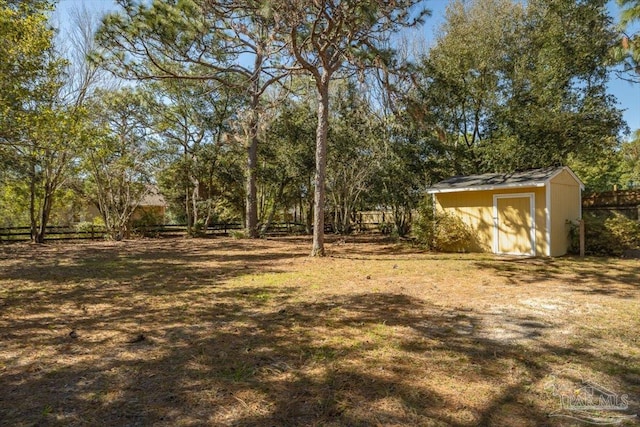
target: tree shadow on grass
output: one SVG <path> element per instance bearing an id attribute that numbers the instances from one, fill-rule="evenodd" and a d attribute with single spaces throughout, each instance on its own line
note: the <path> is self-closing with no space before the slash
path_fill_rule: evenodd
<path id="1" fill-rule="evenodd" d="M 573 257 L 565 257 L 557 259 L 545 258 L 499 258 L 489 261 L 478 261 L 474 263 L 478 268 L 494 271 L 498 276 L 503 277 L 512 285 L 517 285 L 533 283 L 558 282 L 570 286 L 572 290 L 583 294 L 610 295 L 622 298 L 636 298 L 640 289 L 640 264 L 628 261 L 607 259 L 608 258 L 590 258 L 584 259 Z"/>
<path id="2" fill-rule="evenodd" d="M 114 252 L 88 246 L 93 253 L 78 254 L 62 253 L 58 263 L 69 283 L 41 291 L 48 266 L 36 259 L 24 264 L 16 263 L 0 275 L 4 280 L 32 280 L 34 289 L 3 297 L 4 309 L 20 310 L 20 316 L 1 319 L 0 367 L 0 425 L 249 425 L 412 425 L 563 425 L 561 421 L 547 418 L 547 414 L 558 407 L 555 399 L 540 389 L 542 382 L 567 362 L 617 378 L 623 392 L 639 395 L 638 372 L 629 367 L 635 361 L 631 355 L 597 356 L 580 341 L 554 342 L 546 339 L 559 325 L 536 317 L 440 307 L 408 295 L 390 292 L 308 296 L 296 287 L 239 282 L 229 286 L 224 280 L 267 271 L 277 276 L 288 271 L 279 261 L 307 255 L 300 250 L 285 250 L 277 244 L 259 242 L 261 250 L 249 255 L 244 241 L 213 241 L 216 245 L 186 251 L 180 241 L 166 248 L 118 246 Z M 534 275 L 543 273 L 515 268 L 499 274 Z M 218 255 L 222 260 L 213 272 L 207 263 Z M 566 267 L 560 264 L 556 276 L 564 277 Z M 68 335 L 70 328 L 77 328 L 77 338 Z M 177 262 L 174 251 L 189 260 Z M 51 253 L 41 258 L 47 263 Z M 93 270 L 104 262 L 103 270 Z"/>
<path id="3" fill-rule="evenodd" d="M 277 264 L 283 261 L 293 262 L 297 258 L 305 256 L 301 253 L 255 242 L 239 242 L 228 239 L 192 247 L 194 240 L 177 239 L 173 241 L 135 242 L 131 244 L 124 243 L 115 245 L 70 245 L 54 247 L 43 247 L 26 246 L 10 256 L 14 262 L 0 270 L 0 280 L 19 283 L 13 290 L 10 285 L 0 297 L 0 307 L 32 307 L 32 313 L 42 307 L 53 313 L 52 306 L 72 303 L 79 307 L 85 307 L 115 298 L 121 298 L 124 304 L 140 305 L 146 297 L 208 289 L 230 279 L 260 273 L 280 273 L 284 269 Z"/>
<path id="4" fill-rule="evenodd" d="M 402 294 L 383 293 L 325 297 L 317 301 L 300 300 L 292 289 L 240 287 L 212 294 L 209 301 L 193 300 L 186 307 L 178 306 L 147 311 L 136 321 L 145 328 L 145 339 L 136 343 L 113 339 L 99 341 L 90 336 L 90 327 L 118 329 L 117 325 L 128 321 L 135 313 L 123 310 L 95 321 L 77 340 L 54 338 L 49 341 L 27 336 L 21 345 L 55 350 L 32 359 L 5 361 L 0 384 L 0 418 L 8 425 L 304 425 L 455 425 L 563 425 L 546 417 L 553 404 L 538 395 L 534 387 L 552 373 L 548 355 L 569 356 L 596 369 L 620 369 L 621 360 L 593 360 L 593 355 L 573 346 L 550 346 L 542 338 L 548 326 L 530 318 L 495 318 L 494 322 L 519 324 L 521 336 L 507 338 L 488 334 L 484 325 L 491 313 L 449 311 Z M 632 391 L 639 390 L 629 382 L 622 383 Z M 529 346 L 523 347 L 520 340 L 528 340 Z"/>

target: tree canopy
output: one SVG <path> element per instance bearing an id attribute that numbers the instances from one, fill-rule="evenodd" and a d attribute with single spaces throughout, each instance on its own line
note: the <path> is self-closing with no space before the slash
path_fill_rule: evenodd
<path id="1" fill-rule="evenodd" d="M 618 70 L 618 76 L 633 83 L 640 83 L 640 31 L 633 32 L 630 30 L 634 24 L 640 23 L 640 1 L 636 0 L 617 0 L 618 5 L 622 8 L 620 19 L 623 34 L 618 43 L 613 50 L 614 60 L 621 64 L 621 70 Z"/>
<path id="2" fill-rule="evenodd" d="M 611 76 L 636 79 L 638 37 L 632 30 L 639 16 L 637 0 L 621 0 L 623 29 L 615 27 L 604 0 L 452 0 L 433 45 L 407 50 L 400 41 L 405 29 L 418 26 L 430 15 L 422 1 L 301 1 L 117 0 L 118 9 L 102 17 L 77 13 L 72 21 L 76 29 L 57 39 L 49 19 L 56 2 L 44 0 L 0 0 L 0 223 L 30 225 L 34 241 L 42 241 L 49 221 L 88 221 L 106 224 L 113 238 L 122 238 L 132 227 L 134 207 L 146 192 L 160 190 L 168 202 L 169 220 L 186 224 L 190 236 L 202 235 L 213 222 L 243 222 L 245 236 L 259 237 L 279 221 L 296 222 L 294 229 L 313 234 L 312 255 L 324 255 L 324 230 L 346 234 L 361 229 L 359 211 L 385 212 L 381 230 L 403 236 L 410 233 L 413 216 L 429 184 L 452 175 L 515 170 L 569 164 L 592 190 L 637 184 L 637 134 L 625 141 L 625 124 L 615 99 L 606 91 Z M 92 219 L 90 205 L 96 205 L 101 217 Z"/>
<path id="3" fill-rule="evenodd" d="M 373 0 L 365 1 L 325 1 L 311 2 L 292 0 L 273 1 L 267 12 L 276 22 L 276 27 L 286 35 L 287 47 L 299 66 L 313 78 L 317 93 L 316 159 L 314 185 L 315 190 L 312 256 L 324 256 L 324 239 L 325 217 L 324 213 L 327 158 L 327 139 L 330 117 L 329 88 L 339 72 L 346 72 L 350 65 L 360 71 L 371 66 L 390 66 L 393 55 L 388 43 L 392 34 L 403 28 L 419 24 L 428 11 L 424 9 L 415 12 L 414 8 L 422 2 L 414 0 L 390 2 Z"/>
<path id="4" fill-rule="evenodd" d="M 422 58 L 418 75 L 419 105 L 427 109 L 437 129 L 456 154 L 456 163 L 460 173 L 487 171 L 505 171 L 565 164 L 571 156 L 589 156 L 612 144 L 623 125 L 622 118 L 613 98 L 607 94 L 608 71 L 606 65 L 610 47 L 616 37 L 603 0 L 576 2 L 568 0 L 532 0 L 525 4 L 508 0 L 471 1 L 455 1 L 448 7 L 447 20 L 434 48 Z"/>

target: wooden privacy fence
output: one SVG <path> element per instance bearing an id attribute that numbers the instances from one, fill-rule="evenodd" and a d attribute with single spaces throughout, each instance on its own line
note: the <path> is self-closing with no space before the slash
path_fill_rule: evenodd
<path id="1" fill-rule="evenodd" d="M 640 190 L 618 190 L 590 194 L 583 197 L 582 202 L 584 212 L 591 212 L 597 215 L 609 215 L 614 212 L 627 216 L 629 218 L 638 220 L 640 215 Z"/>
<path id="2" fill-rule="evenodd" d="M 355 214 L 354 225 L 355 229 L 362 232 L 373 231 L 384 231 L 388 223 L 392 223 L 394 219 L 392 211 L 381 211 L 359 211 Z"/>
<path id="3" fill-rule="evenodd" d="M 73 226 L 51 226 L 46 228 L 45 238 L 47 241 L 64 240 L 100 240 L 107 238 L 107 233 L 104 227 L 98 226 L 94 226 L 78 228 Z M 149 236 L 166 237 L 186 235 L 187 231 L 187 224 L 168 224 L 166 225 L 153 225 L 134 228 L 131 233 Z M 0 228 L 0 242 L 26 241 L 30 240 L 30 227 L 10 227 L 6 228 Z M 242 223 L 219 223 L 209 225 L 203 233 L 207 235 L 227 235 L 229 232 L 243 229 Z M 291 222 L 285 223 L 272 223 L 266 234 L 279 234 L 299 232 L 304 231 L 304 225 Z"/>
<path id="4" fill-rule="evenodd" d="M 595 193 L 585 196 L 582 198 L 583 207 L 587 208 L 592 207 L 636 207 L 640 205 L 640 190 L 621 190 L 619 191 L 611 191 Z"/>

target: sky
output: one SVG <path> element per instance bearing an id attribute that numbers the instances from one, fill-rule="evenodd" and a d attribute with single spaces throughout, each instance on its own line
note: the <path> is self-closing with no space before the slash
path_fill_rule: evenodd
<path id="1" fill-rule="evenodd" d="M 608 87 L 610 93 L 617 98 L 619 108 L 623 110 L 624 118 L 632 132 L 640 128 L 640 84 L 633 84 L 618 78 L 612 74 Z M 64 26 L 65 18 L 68 14 L 69 10 L 85 5 L 90 12 L 103 13 L 117 8 L 114 0 L 59 0 L 58 8 L 56 12 L 58 21 Z M 443 24 L 445 12 L 448 0 L 432 0 L 427 2 L 427 6 L 432 12 L 431 17 L 427 18 L 424 25 L 421 29 L 421 35 L 427 43 L 432 43 L 435 38 L 435 34 L 438 28 Z M 607 5 L 611 15 L 617 20 L 619 16 L 619 9 L 614 0 L 610 0 Z"/>

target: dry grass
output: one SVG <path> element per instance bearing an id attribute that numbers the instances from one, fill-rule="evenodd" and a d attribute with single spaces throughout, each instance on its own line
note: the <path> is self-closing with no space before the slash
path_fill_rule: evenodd
<path id="1" fill-rule="evenodd" d="M 629 396 L 630 412 L 638 412 L 640 392 L 640 267 L 637 260 L 585 259 L 502 259 L 486 255 L 427 254 L 375 238 L 338 240 L 328 245 L 329 258 L 309 259 L 309 240 L 302 238 L 250 241 L 221 238 L 208 240 L 181 239 L 37 246 L 22 244 L 0 246 L 0 425 L 156 425 L 177 426 L 214 425 L 345 425 L 503 426 L 573 425 L 571 419 L 548 417 L 560 404 L 549 388 L 550 381 L 574 382 L 584 377 Z"/>

